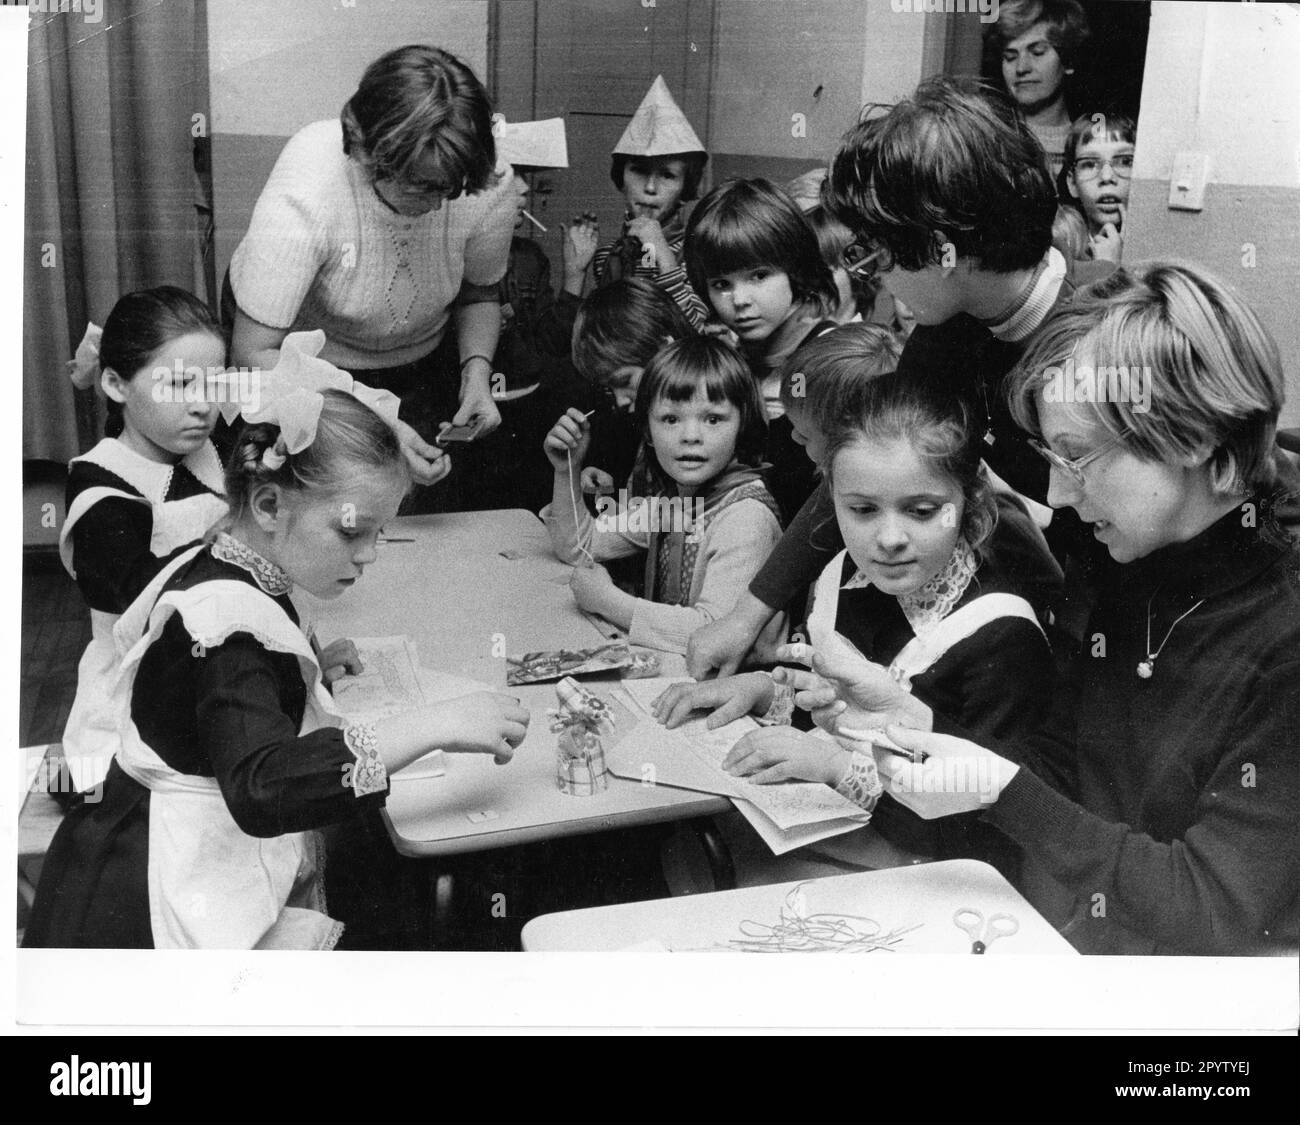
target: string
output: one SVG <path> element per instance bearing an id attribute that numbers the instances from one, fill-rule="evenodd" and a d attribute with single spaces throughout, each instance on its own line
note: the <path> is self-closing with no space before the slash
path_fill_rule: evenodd
<path id="1" fill-rule="evenodd" d="M 581 540 L 581 532 L 576 497 L 576 487 L 579 483 L 573 474 L 572 449 L 566 445 L 565 451 L 568 470 L 569 492 L 572 513 L 578 550 L 586 557 L 589 566 L 595 567 L 596 561 L 591 553 Z M 589 418 L 592 412 L 587 413 L 583 418 Z"/>
<path id="2" fill-rule="evenodd" d="M 805 885 L 801 883 L 788 893 L 776 924 L 771 924 L 745 919 L 740 922 L 741 938 L 730 939 L 728 947 L 748 952 L 870 952 L 881 950 L 892 952 L 906 934 L 920 928 L 922 923 L 885 932 L 883 926 L 875 920 L 864 916 L 828 913 L 804 914 L 798 905 Z"/>

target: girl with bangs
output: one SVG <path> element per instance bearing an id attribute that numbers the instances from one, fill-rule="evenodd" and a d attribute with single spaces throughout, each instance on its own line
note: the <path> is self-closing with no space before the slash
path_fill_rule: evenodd
<path id="1" fill-rule="evenodd" d="M 728 613 L 781 534 L 778 509 L 759 472 L 767 428 L 757 387 L 742 357 L 726 341 L 702 336 L 679 340 L 662 348 L 647 365 L 638 385 L 634 414 L 643 445 L 643 471 L 650 484 L 650 496 L 629 499 L 627 489 L 616 506 L 607 501 L 594 522 L 580 500 L 580 471 L 590 443 L 590 421 L 572 408 L 553 426 L 543 446 L 555 470 L 553 500 L 542 513 L 558 558 L 575 566 L 571 583 L 578 605 L 626 630 L 632 643 L 682 654 L 693 630 Z M 646 551 L 644 597 L 636 597 L 617 588 L 599 561 L 627 556 Z M 777 644 L 784 633 L 784 617 L 778 614 L 770 627 L 769 640 Z"/>
<path id="2" fill-rule="evenodd" d="M 788 522 L 812 492 L 815 484 L 811 465 L 791 436 L 780 397 L 781 369 L 794 358 L 803 343 L 837 326 L 831 317 L 840 300 L 834 278 L 821 253 L 816 234 L 791 197 L 763 179 L 735 179 L 717 187 L 698 204 L 687 228 L 686 261 L 693 288 L 706 295 L 719 322 L 735 337 L 758 382 L 769 427 L 766 480 Z"/>

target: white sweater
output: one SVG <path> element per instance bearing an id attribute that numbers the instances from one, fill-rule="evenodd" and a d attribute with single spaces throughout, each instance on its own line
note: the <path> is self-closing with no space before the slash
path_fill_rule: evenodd
<path id="1" fill-rule="evenodd" d="M 501 179 L 483 192 L 443 203 L 438 210 L 416 217 L 399 216 L 380 200 L 361 166 L 342 152 L 342 124 L 335 119 L 309 124 L 288 141 L 259 198 L 247 233 L 231 258 L 231 284 L 240 309 L 262 325 L 285 330 L 324 329 L 328 340 L 321 357 L 347 370 L 395 366 L 421 359 L 439 344 L 462 281 L 483 285 L 496 284 L 505 273 L 515 217 L 510 165 L 500 162 Z"/>

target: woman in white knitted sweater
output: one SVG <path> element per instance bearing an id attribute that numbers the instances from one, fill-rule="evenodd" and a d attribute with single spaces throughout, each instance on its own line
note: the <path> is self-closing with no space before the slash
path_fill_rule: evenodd
<path id="1" fill-rule="evenodd" d="M 512 231 L 522 196 L 509 164 L 497 162 L 488 97 L 470 69 L 447 52 L 429 46 L 406 46 L 372 62 L 340 118 L 309 124 L 289 140 L 258 199 L 247 234 L 232 257 L 230 280 L 237 307 L 232 345 L 233 363 L 270 370 L 285 336 L 295 330 L 324 329 L 327 339 L 323 357 L 370 385 L 391 390 L 403 399 L 404 445 L 417 480 L 429 484 L 447 474 L 451 464 L 435 446 L 426 443 L 444 422 L 472 426 L 475 438 L 494 430 L 501 420 L 489 385 L 500 322 L 497 286 L 506 269 Z"/>

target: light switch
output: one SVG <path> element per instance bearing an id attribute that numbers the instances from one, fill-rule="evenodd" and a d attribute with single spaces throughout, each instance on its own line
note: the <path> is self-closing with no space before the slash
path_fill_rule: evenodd
<path id="1" fill-rule="evenodd" d="M 1171 176 L 1168 207 L 1172 209 L 1199 211 L 1203 209 L 1209 166 L 1209 157 L 1207 153 L 1179 152 L 1174 158 Z"/>

